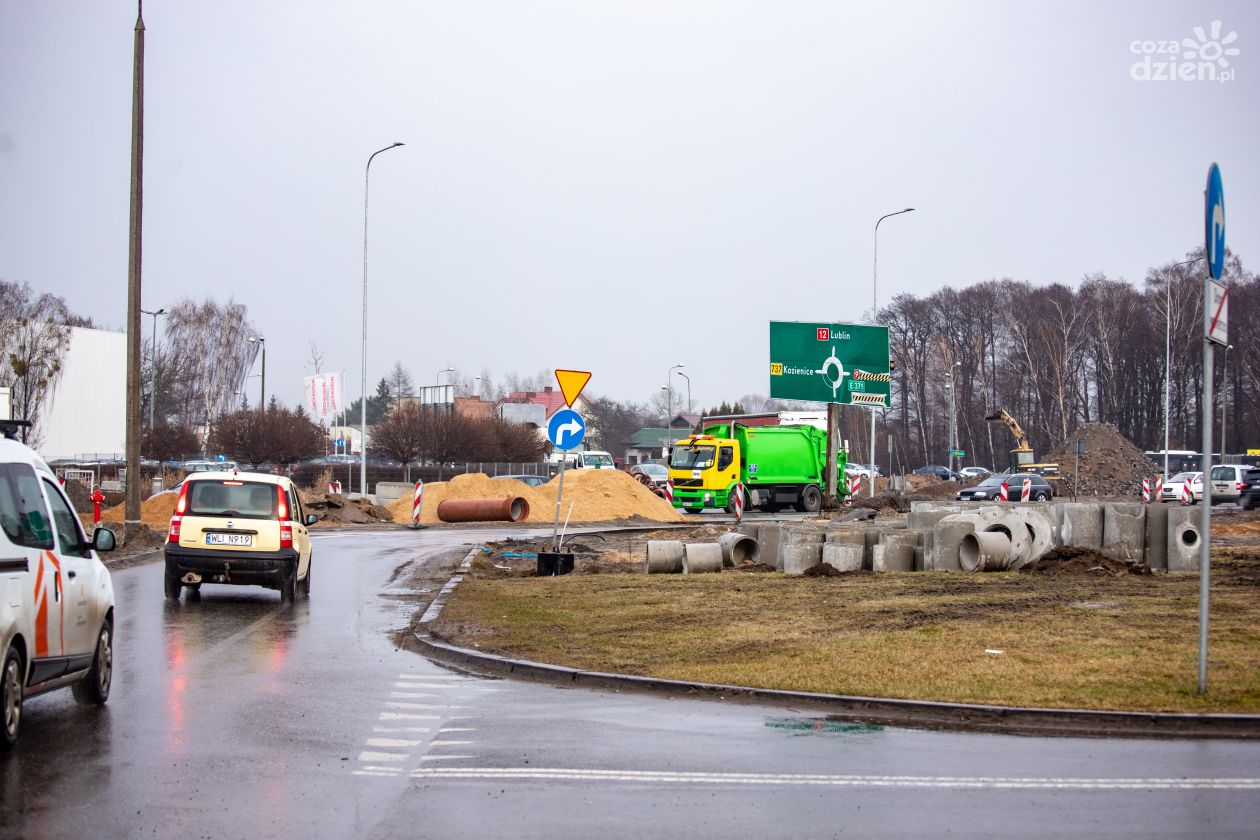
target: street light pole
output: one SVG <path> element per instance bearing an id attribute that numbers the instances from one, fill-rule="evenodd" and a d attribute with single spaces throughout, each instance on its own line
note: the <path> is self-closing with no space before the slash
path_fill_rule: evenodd
<path id="1" fill-rule="evenodd" d="M 1222 368 L 1222 384 L 1221 407 L 1222 414 L 1221 423 L 1221 464 L 1227 463 L 1226 458 L 1226 422 L 1228 407 L 1228 352 L 1233 349 L 1233 344 L 1226 345 Z"/>
<path id="2" fill-rule="evenodd" d="M 1172 270 L 1184 266 L 1198 262 L 1201 258 L 1196 258 L 1174 264 L 1165 278 L 1166 294 L 1166 348 L 1165 371 L 1164 406 L 1164 475 L 1166 481 L 1169 476 L 1169 426 L 1170 404 L 1170 343 Z"/>
<path id="3" fill-rule="evenodd" d="M 687 412 L 689 415 L 692 411 L 692 405 L 690 387 L 690 380 L 688 375 L 682 371 L 677 371 L 677 375 L 682 376 L 687 382 Z"/>
<path id="4" fill-rule="evenodd" d="M 666 428 L 671 428 L 672 414 L 672 378 L 671 374 L 677 369 L 682 368 L 685 364 L 680 362 L 670 367 L 667 376 L 667 383 Z"/>
<path id="5" fill-rule="evenodd" d="M 247 338 L 250 343 L 258 343 L 261 349 L 262 355 L 261 360 L 260 393 L 259 411 L 261 415 L 265 410 L 265 380 L 266 350 L 265 337 L 255 336 Z"/>
<path id="6" fill-rule="evenodd" d="M 369 181 L 371 162 L 378 154 L 405 145 L 400 142 L 396 142 L 375 152 L 369 157 L 365 169 L 364 230 L 363 259 L 362 310 L 362 334 L 361 427 L 360 432 L 361 446 L 360 493 L 366 495 L 367 484 L 366 479 L 366 443 L 367 357 L 367 280 Z"/>
<path id="7" fill-rule="evenodd" d="M 451 367 L 447 367 L 436 372 L 435 377 L 435 386 L 440 384 L 440 376 L 444 373 L 450 374 L 455 372 L 455 368 Z"/>
<path id="8" fill-rule="evenodd" d="M 874 230 L 874 254 L 872 295 L 873 293 L 873 305 L 871 315 L 871 323 L 877 323 L 878 300 L 877 295 L 878 238 L 878 231 L 880 223 L 886 218 L 907 213 L 913 212 L 916 208 L 905 208 L 905 209 L 884 215 L 877 220 Z M 872 472 L 872 478 L 869 489 L 869 496 L 873 497 L 875 493 L 875 483 L 874 478 L 875 456 L 876 419 L 874 405 L 871 409 L 870 454 L 870 461 L 869 465 Z"/>
<path id="9" fill-rule="evenodd" d="M 157 391 L 157 365 L 156 342 L 156 323 L 157 317 L 166 313 L 164 307 L 154 311 L 145 310 L 141 308 L 141 313 L 153 316 L 151 362 L 153 373 L 150 400 L 149 425 L 152 436 L 154 426 L 154 409 Z"/>

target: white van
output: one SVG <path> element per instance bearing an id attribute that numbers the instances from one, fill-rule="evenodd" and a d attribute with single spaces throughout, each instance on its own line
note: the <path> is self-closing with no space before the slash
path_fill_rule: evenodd
<path id="1" fill-rule="evenodd" d="M 567 469 L 617 469 L 616 465 L 610 453 L 606 451 L 592 450 L 580 451 L 554 452 L 547 458 L 553 463 L 559 464 L 564 461 Z"/>
<path id="2" fill-rule="evenodd" d="M 24 422 L 0 421 L 0 652 L 4 653 L 0 676 L 0 753 L 15 747 L 20 729 L 24 698 L 69 686 L 80 704 L 104 704 L 109 696 L 113 665 L 114 596 L 110 574 L 95 552 L 114 549 L 114 533 L 100 528 L 88 542 L 78 517 L 54 474 L 36 453 L 10 437 Z"/>

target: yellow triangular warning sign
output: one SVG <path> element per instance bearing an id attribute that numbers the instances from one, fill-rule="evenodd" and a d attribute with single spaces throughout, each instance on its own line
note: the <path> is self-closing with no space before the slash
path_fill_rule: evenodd
<path id="1" fill-rule="evenodd" d="M 586 371 L 566 370 L 556 370 L 555 375 L 567 404 L 570 408 L 578 397 L 591 377 L 591 373 Z"/>

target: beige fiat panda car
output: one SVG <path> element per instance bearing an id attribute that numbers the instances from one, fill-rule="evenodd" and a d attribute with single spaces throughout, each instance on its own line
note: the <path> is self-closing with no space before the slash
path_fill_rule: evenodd
<path id="1" fill-rule="evenodd" d="M 288 477 L 259 473 L 229 471 L 192 473 L 183 481 L 171 521 L 165 548 L 165 597 L 178 600 L 184 587 L 197 594 L 204 583 L 258 585 L 279 590 L 282 603 L 293 603 L 298 593 L 309 597 L 312 551 L 308 528 L 317 518 L 304 512 L 296 487 Z"/>

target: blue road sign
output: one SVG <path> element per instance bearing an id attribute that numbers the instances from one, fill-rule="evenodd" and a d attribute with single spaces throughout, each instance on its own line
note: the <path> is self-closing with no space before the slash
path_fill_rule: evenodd
<path id="1" fill-rule="evenodd" d="M 581 415 L 571 409 L 566 408 L 558 411 L 554 414 L 548 424 L 547 434 L 550 441 L 558 450 L 571 450 L 580 444 L 584 438 L 586 427 Z"/>
<path id="2" fill-rule="evenodd" d="M 1215 280 L 1219 279 L 1223 272 L 1225 260 L 1225 212 L 1222 181 L 1219 166 L 1213 162 L 1209 169 L 1206 192 L 1205 211 L 1205 238 L 1206 254 L 1210 277 Z"/>
<path id="3" fill-rule="evenodd" d="M 343 438 L 336 438 L 335 441 L 335 448 L 339 450 L 343 449 L 345 442 Z"/>

